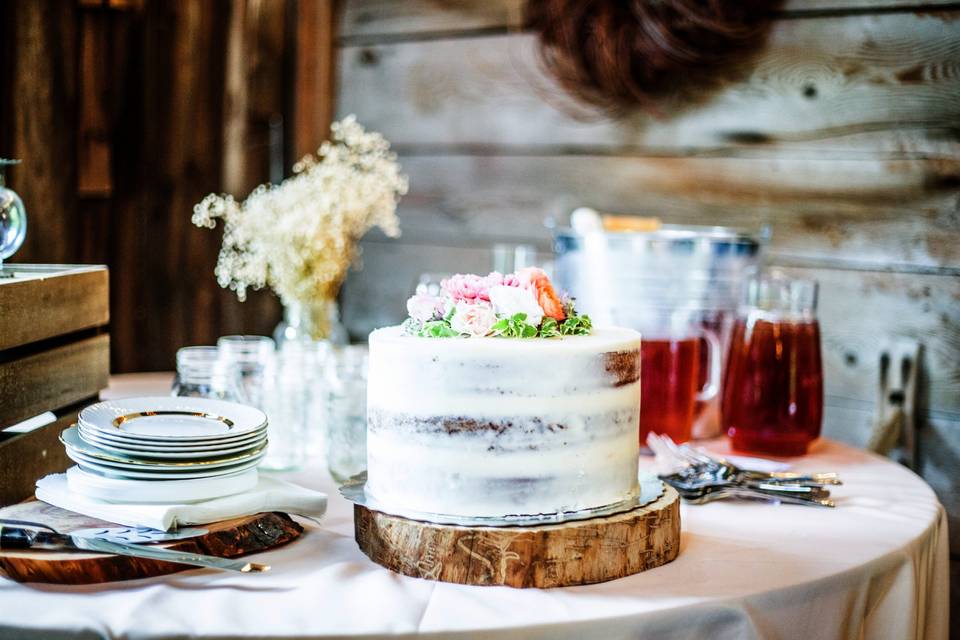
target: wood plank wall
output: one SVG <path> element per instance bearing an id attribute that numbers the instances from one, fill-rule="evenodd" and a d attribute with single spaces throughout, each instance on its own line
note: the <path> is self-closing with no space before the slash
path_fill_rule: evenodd
<path id="1" fill-rule="evenodd" d="M 826 367 L 828 435 L 861 445 L 868 439 L 876 392 L 880 349 L 897 338 L 919 339 L 925 346 L 922 470 L 950 509 L 954 552 L 960 552 L 960 172 L 960 3 L 900 0 L 791 0 L 776 21 L 767 47 L 747 71 L 743 83 L 730 86 L 703 105 L 656 120 L 639 116 L 610 121 L 575 106 L 539 67 L 535 39 L 521 25 L 522 0 L 476 0 L 453 3 L 430 0 L 348 0 L 339 27 L 338 115 L 351 113 L 395 142 L 412 187 L 401 206 L 403 237 L 397 242 L 374 236 L 364 242 L 364 268 L 351 276 L 343 295 L 344 318 L 355 337 L 403 317 L 403 298 L 421 272 L 490 269 L 490 245 L 498 241 L 531 242 L 548 255 L 551 237 L 544 222 L 585 204 L 604 210 L 659 216 L 670 222 L 772 227 L 771 261 L 822 282 L 821 314 Z"/>
<path id="2" fill-rule="evenodd" d="M 172 370 L 177 347 L 212 343 L 221 335 L 233 333 L 269 334 L 279 320 L 279 307 L 271 293 L 255 293 L 245 304 L 217 286 L 213 273 L 221 234 L 195 228 L 190 221 L 193 205 L 212 190 L 243 196 L 256 185 L 282 175 L 303 152 L 317 148 L 327 134 L 330 114 L 332 0 L 16 0 L 2 4 L 0 43 L 0 156 L 24 158 L 24 163 L 10 172 L 10 185 L 22 195 L 30 216 L 27 241 L 11 262 L 100 263 L 110 266 L 111 294 L 112 371 Z M 301 24 L 328 28 L 297 30 Z"/>

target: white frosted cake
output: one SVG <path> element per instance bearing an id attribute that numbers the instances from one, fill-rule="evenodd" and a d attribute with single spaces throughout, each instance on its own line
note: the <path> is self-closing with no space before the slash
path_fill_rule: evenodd
<path id="1" fill-rule="evenodd" d="M 368 390 L 368 477 L 366 489 L 378 502 L 404 510 L 471 517 L 545 514 L 606 506 L 637 494 L 640 335 L 632 330 L 612 328 L 592 329 L 586 316 L 577 316 L 571 302 L 560 299 L 539 270 L 509 275 L 492 274 L 476 281 L 488 283 L 472 297 L 459 297 L 456 278 L 444 283 L 445 296 L 432 300 L 424 293 L 410 301 L 411 318 L 404 326 L 381 329 L 371 333 Z M 527 291 L 543 310 L 541 318 L 525 297 L 515 291 Z"/>

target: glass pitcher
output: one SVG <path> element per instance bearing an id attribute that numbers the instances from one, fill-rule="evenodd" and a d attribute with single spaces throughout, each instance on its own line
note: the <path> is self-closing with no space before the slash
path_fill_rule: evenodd
<path id="1" fill-rule="evenodd" d="M 690 309 L 657 308 L 646 306 L 642 308 L 624 308 L 625 316 L 620 323 L 638 329 L 641 334 L 641 355 L 640 444 L 644 447 L 648 433 L 664 434 L 679 443 L 691 440 L 697 406 L 716 397 L 720 388 L 722 351 L 718 337 L 700 324 L 698 311 Z"/>
<path id="2" fill-rule="evenodd" d="M 746 289 L 746 297 L 735 324 L 724 376 L 721 410 L 722 422 L 734 448 L 742 451 L 776 455 L 802 455 L 820 434 L 823 410 L 823 382 L 819 327 L 816 315 L 818 284 L 813 280 L 792 279 L 779 272 L 768 276 L 751 279 Z"/>

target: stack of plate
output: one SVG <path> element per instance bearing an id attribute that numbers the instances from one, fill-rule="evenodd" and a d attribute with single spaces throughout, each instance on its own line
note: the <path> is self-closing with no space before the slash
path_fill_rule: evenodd
<path id="1" fill-rule="evenodd" d="M 256 483 L 256 467 L 267 451 L 267 420 L 264 413 L 254 408 L 240 404 L 204 398 L 150 397 L 101 402 L 80 411 L 78 423 L 60 434 L 68 456 L 77 463 L 80 472 L 68 476 L 72 490 L 82 486 L 90 497 L 117 496 L 111 491 L 142 486 L 144 481 L 172 483 L 152 493 L 162 496 L 168 488 L 176 495 L 214 497 L 210 493 L 220 494 Z M 236 478 L 237 482 L 212 480 Z M 104 496 L 90 495 L 103 492 Z"/>

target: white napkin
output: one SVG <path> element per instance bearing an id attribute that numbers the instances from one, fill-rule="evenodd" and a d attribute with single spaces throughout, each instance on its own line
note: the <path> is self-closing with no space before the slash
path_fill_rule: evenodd
<path id="1" fill-rule="evenodd" d="M 244 493 L 188 504 L 123 504 L 106 502 L 70 492 L 65 474 L 51 474 L 37 481 L 36 488 L 37 499 L 63 509 L 121 525 L 147 527 L 163 530 L 168 530 L 186 525 L 199 525 L 264 512 L 277 511 L 318 518 L 326 512 L 327 495 L 279 479 L 261 475 L 257 486 Z"/>

